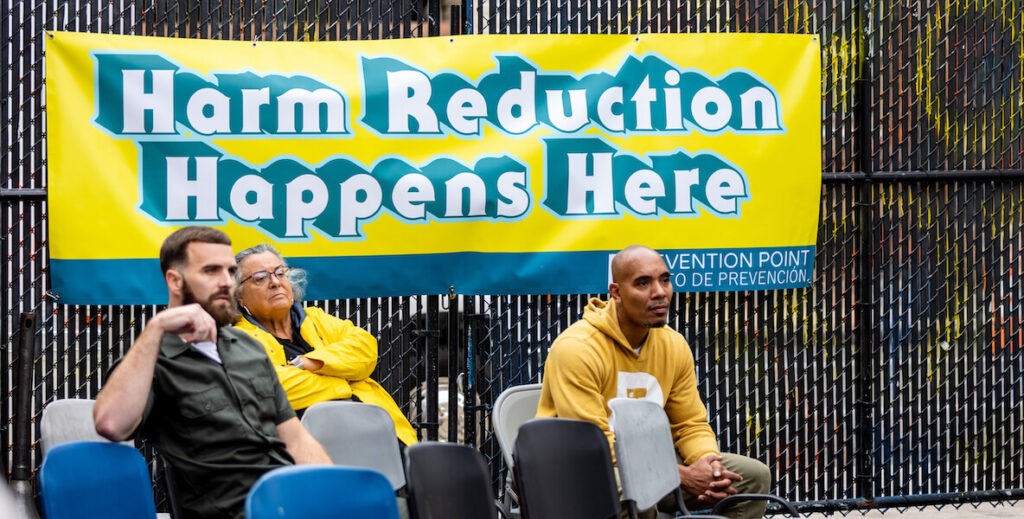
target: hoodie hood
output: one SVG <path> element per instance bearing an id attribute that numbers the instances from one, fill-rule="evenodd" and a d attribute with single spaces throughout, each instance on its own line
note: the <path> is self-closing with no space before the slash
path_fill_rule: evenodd
<path id="1" fill-rule="evenodd" d="M 636 357 L 635 352 L 628 342 L 621 330 L 618 323 L 617 312 L 617 307 L 614 300 L 602 300 L 598 298 L 591 298 L 584 310 L 583 319 L 602 333 L 615 343 L 616 347 Z"/>

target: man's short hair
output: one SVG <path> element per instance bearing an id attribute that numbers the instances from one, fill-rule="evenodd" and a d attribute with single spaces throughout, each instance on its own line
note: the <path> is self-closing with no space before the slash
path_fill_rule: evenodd
<path id="1" fill-rule="evenodd" d="M 231 245 L 231 240 L 222 230 L 203 226 L 190 226 L 178 230 L 169 235 L 162 244 L 159 255 L 161 272 L 165 274 L 170 269 L 186 262 L 188 245 L 193 242 Z"/>

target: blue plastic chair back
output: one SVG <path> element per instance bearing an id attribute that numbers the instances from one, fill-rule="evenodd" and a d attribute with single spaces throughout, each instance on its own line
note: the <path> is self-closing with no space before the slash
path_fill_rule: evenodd
<path id="1" fill-rule="evenodd" d="M 371 469 L 347 466 L 303 465 L 277 468 L 263 475 L 253 487 L 247 497 L 245 507 L 247 519 L 321 519 L 347 517 L 363 519 L 398 519 L 397 499 L 392 487 L 385 475 Z"/>
<path id="2" fill-rule="evenodd" d="M 156 518 L 156 512 L 151 479 L 146 462 L 140 452 L 133 447 L 116 443 L 83 441 L 64 443 L 52 447 L 43 460 L 38 475 L 41 509 L 44 519 L 125 519 Z"/>

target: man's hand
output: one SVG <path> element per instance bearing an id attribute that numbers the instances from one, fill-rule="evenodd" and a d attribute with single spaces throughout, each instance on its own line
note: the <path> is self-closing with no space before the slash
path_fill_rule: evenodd
<path id="1" fill-rule="evenodd" d="M 216 342 L 217 338 L 217 326 L 213 317 L 197 303 L 182 306 L 169 308 L 158 314 L 154 319 L 164 333 L 171 333 L 179 335 L 185 342 L 201 342 L 205 341 Z"/>
<path id="2" fill-rule="evenodd" d="M 724 468 L 721 463 L 721 455 L 707 455 L 690 466 L 678 465 L 680 484 L 684 491 L 697 497 L 700 502 L 712 505 L 723 499 L 729 495 L 736 494 L 737 490 L 731 484 L 743 480 L 741 476 Z"/>

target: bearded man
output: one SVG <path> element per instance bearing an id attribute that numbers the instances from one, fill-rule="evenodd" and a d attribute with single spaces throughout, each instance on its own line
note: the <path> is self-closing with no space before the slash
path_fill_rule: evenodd
<path id="1" fill-rule="evenodd" d="M 715 434 L 708 421 L 706 408 L 698 394 L 693 354 L 682 335 L 666 326 L 673 291 L 670 273 L 660 254 L 650 248 L 633 245 L 614 255 L 611 266 L 612 280 L 609 286 L 610 300 L 591 299 L 582 318 L 558 336 L 551 346 L 545 365 L 537 416 L 569 418 L 590 421 L 602 428 L 612 446 L 614 439 L 608 422 L 611 411 L 607 404 L 612 398 L 634 398 L 650 400 L 664 408 L 671 425 L 681 487 L 687 507 L 691 509 L 709 508 L 729 495 L 737 493 L 766 493 L 770 485 L 770 471 L 762 462 L 747 457 L 720 452 Z M 762 501 L 746 501 L 727 509 L 723 514 L 735 518 L 757 518 L 763 515 L 767 504 Z M 656 507 L 668 511 L 674 510 L 673 494 Z M 657 509 L 645 510 L 641 517 L 656 517 Z"/>
<path id="2" fill-rule="evenodd" d="M 123 441 L 138 434 L 154 442 L 166 461 L 174 468 L 176 495 L 186 517 L 219 518 L 242 518 L 247 491 L 262 474 L 276 467 L 298 463 L 331 464 L 326 452 L 299 422 L 261 345 L 244 333 L 229 327 L 238 312 L 233 297 L 237 267 L 229 238 L 221 231 L 207 227 L 185 227 L 168 236 L 160 249 L 160 262 L 169 296 L 168 308 L 151 317 L 124 357 L 115 366 L 96 399 L 94 418 L 97 433 L 113 441 Z"/>

